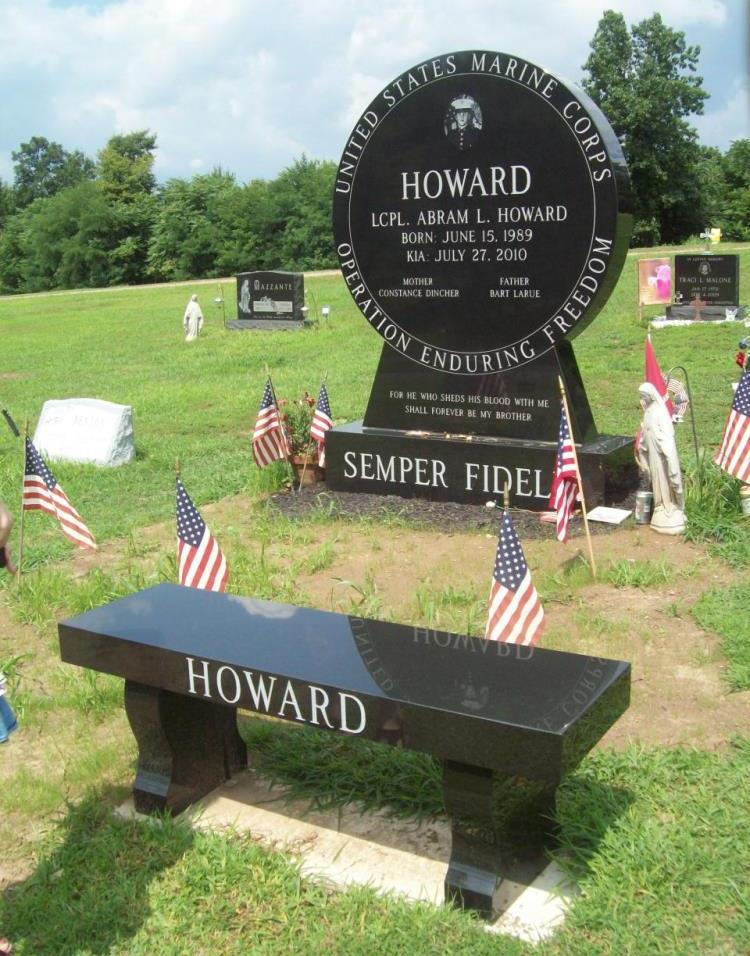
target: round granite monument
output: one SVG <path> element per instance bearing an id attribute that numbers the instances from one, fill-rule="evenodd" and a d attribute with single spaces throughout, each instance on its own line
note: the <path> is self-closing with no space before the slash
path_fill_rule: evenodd
<path id="1" fill-rule="evenodd" d="M 474 489 L 469 460 L 459 464 L 453 491 L 447 492 L 448 470 L 424 466 L 432 478 L 423 493 L 416 482 L 418 464 L 401 481 L 387 461 L 401 450 L 384 447 L 404 433 L 424 433 L 431 438 L 459 435 L 538 443 L 555 442 L 559 423 L 558 376 L 566 383 L 577 442 L 599 440 L 570 341 L 591 322 L 610 296 L 625 260 L 632 223 L 627 170 L 618 140 L 603 114 L 584 93 L 521 57 L 489 51 L 462 51 L 431 58 L 396 77 L 364 110 L 347 141 L 337 173 L 334 196 L 334 236 L 343 277 L 360 312 L 385 342 L 362 432 L 389 431 L 397 435 L 381 435 L 372 479 L 367 478 L 369 459 L 349 456 L 335 437 L 329 446 L 329 483 L 352 490 L 371 490 L 472 500 L 488 495 L 484 479 Z M 541 507 L 544 468 L 532 464 L 535 507 Z M 439 449 L 431 444 L 427 458 L 435 458 Z"/>

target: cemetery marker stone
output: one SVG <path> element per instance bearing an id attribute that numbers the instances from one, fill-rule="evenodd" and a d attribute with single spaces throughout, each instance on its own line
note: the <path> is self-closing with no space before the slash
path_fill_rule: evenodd
<path id="1" fill-rule="evenodd" d="M 364 111 L 345 145 L 334 190 L 334 236 L 343 277 L 360 312 L 385 341 L 364 421 L 332 430 L 327 437 L 327 480 L 334 489 L 478 502 L 500 493 L 508 480 L 515 505 L 546 509 L 559 421 L 558 374 L 565 380 L 584 473 L 594 500 L 601 500 L 614 479 L 632 471 L 619 463 L 631 440 L 598 435 L 570 342 L 596 316 L 614 288 L 626 255 L 631 226 L 628 176 L 619 144 L 604 116 L 586 95 L 519 57 L 484 51 L 465 51 L 438 56 L 408 70 L 386 87 Z"/>
<path id="2" fill-rule="evenodd" d="M 300 273 L 277 271 L 256 271 L 237 274 L 237 319 L 228 321 L 226 326 L 233 329 L 250 328 L 272 330 L 303 327 L 304 315 L 302 311 L 304 304 L 304 276 Z"/>
<path id="3" fill-rule="evenodd" d="M 666 310 L 670 318 L 701 320 L 720 320 L 728 318 L 744 318 L 744 309 L 740 306 L 739 275 L 739 256 L 735 254 L 679 254 L 675 255 L 675 304 Z"/>
<path id="4" fill-rule="evenodd" d="M 48 400 L 44 402 L 33 438 L 33 443 L 42 455 L 53 460 L 87 463 L 108 467 L 117 467 L 135 459 L 132 407 L 97 399 L 85 398 L 72 398 L 63 400 Z"/>

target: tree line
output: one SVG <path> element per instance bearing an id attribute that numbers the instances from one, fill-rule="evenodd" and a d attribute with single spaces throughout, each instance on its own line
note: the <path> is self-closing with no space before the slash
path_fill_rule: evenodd
<path id="1" fill-rule="evenodd" d="M 95 160 L 36 135 L 13 152 L 14 181 L 0 184 L 0 293 L 38 291 L 56 288 L 89 287 L 221 276 L 256 269 L 313 270 L 337 265 L 330 221 L 336 164 L 301 157 L 272 180 L 255 179 L 242 185 L 231 173 L 218 168 L 208 173 L 158 184 L 153 173 L 157 136 L 145 129 L 111 137 Z M 721 227 L 724 239 L 750 240 L 750 139 L 736 140 L 726 152 L 701 145 L 688 117 L 701 114 L 708 95 L 697 72 L 700 48 L 686 45 L 684 34 L 668 27 L 657 13 L 629 28 L 622 14 L 606 10 L 597 27 L 584 69 L 583 87 L 606 115 L 622 145 L 630 172 L 634 223 L 633 246 L 679 243 L 700 233 L 705 226 Z"/>
<path id="2" fill-rule="evenodd" d="M 300 158 L 271 181 L 257 179 L 241 185 L 231 173 L 218 169 L 186 179 L 174 178 L 158 185 L 153 172 L 157 138 L 148 130 L 113 136 L 93 161 L 77 151 L 69 152 L 60 145 L 37 135 L 12 154 L 15 174 L 12 186 L 0 182 L 0 292 L 41 291 L 56 288 L 91 287 L 220 276 L 253 269 L 312 270 L 336 265 L 330 219 L 336 164 Z"/>

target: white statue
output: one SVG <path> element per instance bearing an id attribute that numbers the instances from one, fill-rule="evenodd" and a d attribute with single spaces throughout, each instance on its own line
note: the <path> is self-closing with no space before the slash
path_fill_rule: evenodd
<path id="1" fill-rule="evenodd" d="M 198 337 L 203 326 L 203 315 L 199 304 L 197 295 L 193 294 L 186 308 L 183 319 L 183 325 L 185 332 L 185 341 L 193 341 Z"/>
<path id="2" fill-rule="evenodd" d="M 681 534 L 685 528 L 683 491 L 681 471 L 674 435 L 674 429 L 666 404 L 655 386 L 647 382 L 640 386 L 639 393 L 643 414 L 641 429 L 641 438 L 637 453 L 639 468 L 649 479 L 653 495 L 653 513 L 651 523 L 651 529 L 664 534 Z"/>
<path id="3" fill-rule="evenodd" d="M 240 311 L 247 313 L 251 312 L 250 303 L 249 279 L 245 279 L 241 286 L 239 306 Z"/>

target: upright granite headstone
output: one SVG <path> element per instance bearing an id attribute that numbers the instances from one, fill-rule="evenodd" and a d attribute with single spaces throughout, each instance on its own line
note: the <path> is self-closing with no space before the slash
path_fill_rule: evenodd
<path id="1" fill-rule="evenodd" d="M 227 324 L 227 328 L 245 328 L 268 329 L 301 328 L 303 324 L 304 290 L 304 276 L 300 273 L 276 271 L 256 271 L 237 274 L 237 320 L 230 320 Z"/>
<path id="2" fill-rule="evenodd" d="M 667 313 L 670 318 L 701 320 L 718 320 L 743 317 L 744 311 L 740 305 L 739 274 L 739 256 L 734 254 L 716 254 L 709 253 L 696 255 L 680 254 L 675 255 L 675 304 L 668 308 Z"/>
<path id="3" fill-rule="evenodd" d="M 467 51 L 438 56 L 407 71 L 386 87 L 364 111 L 346 144 L 337 174 L 334 197 L 334 234 L 343 277 L 359 309 L 385 342 L 364 421 L 332 430 L 327 437 L 327 480 L 334 489 L 462 501 L 485 501 L 509 484 L 513 503 L 523 507 L 546 509 L 559 424 L 559 375 L 566 383 L 574 431 L 591 500 L 602 500 L 613 480 L 635 478 L 628 459 L 631 439 L 598 435 L 570 342 L 597 314 L 615 286 L 626 254 L 631 225 L 628 176 L 619 143 L 603 115 L 585 95 L 539 67 L 504 53 Z"/>
<path id="4" fill-rule="evenodd" d="M 34 446 L 47 458 L 80 463 L 92 463 L 100 466 L 115 467 L 128 463 L 135 458 L 132 407 L 96 399 L 74 398 L 63 400 L 49 400 L 44 403 L 33 439 Z"/>

